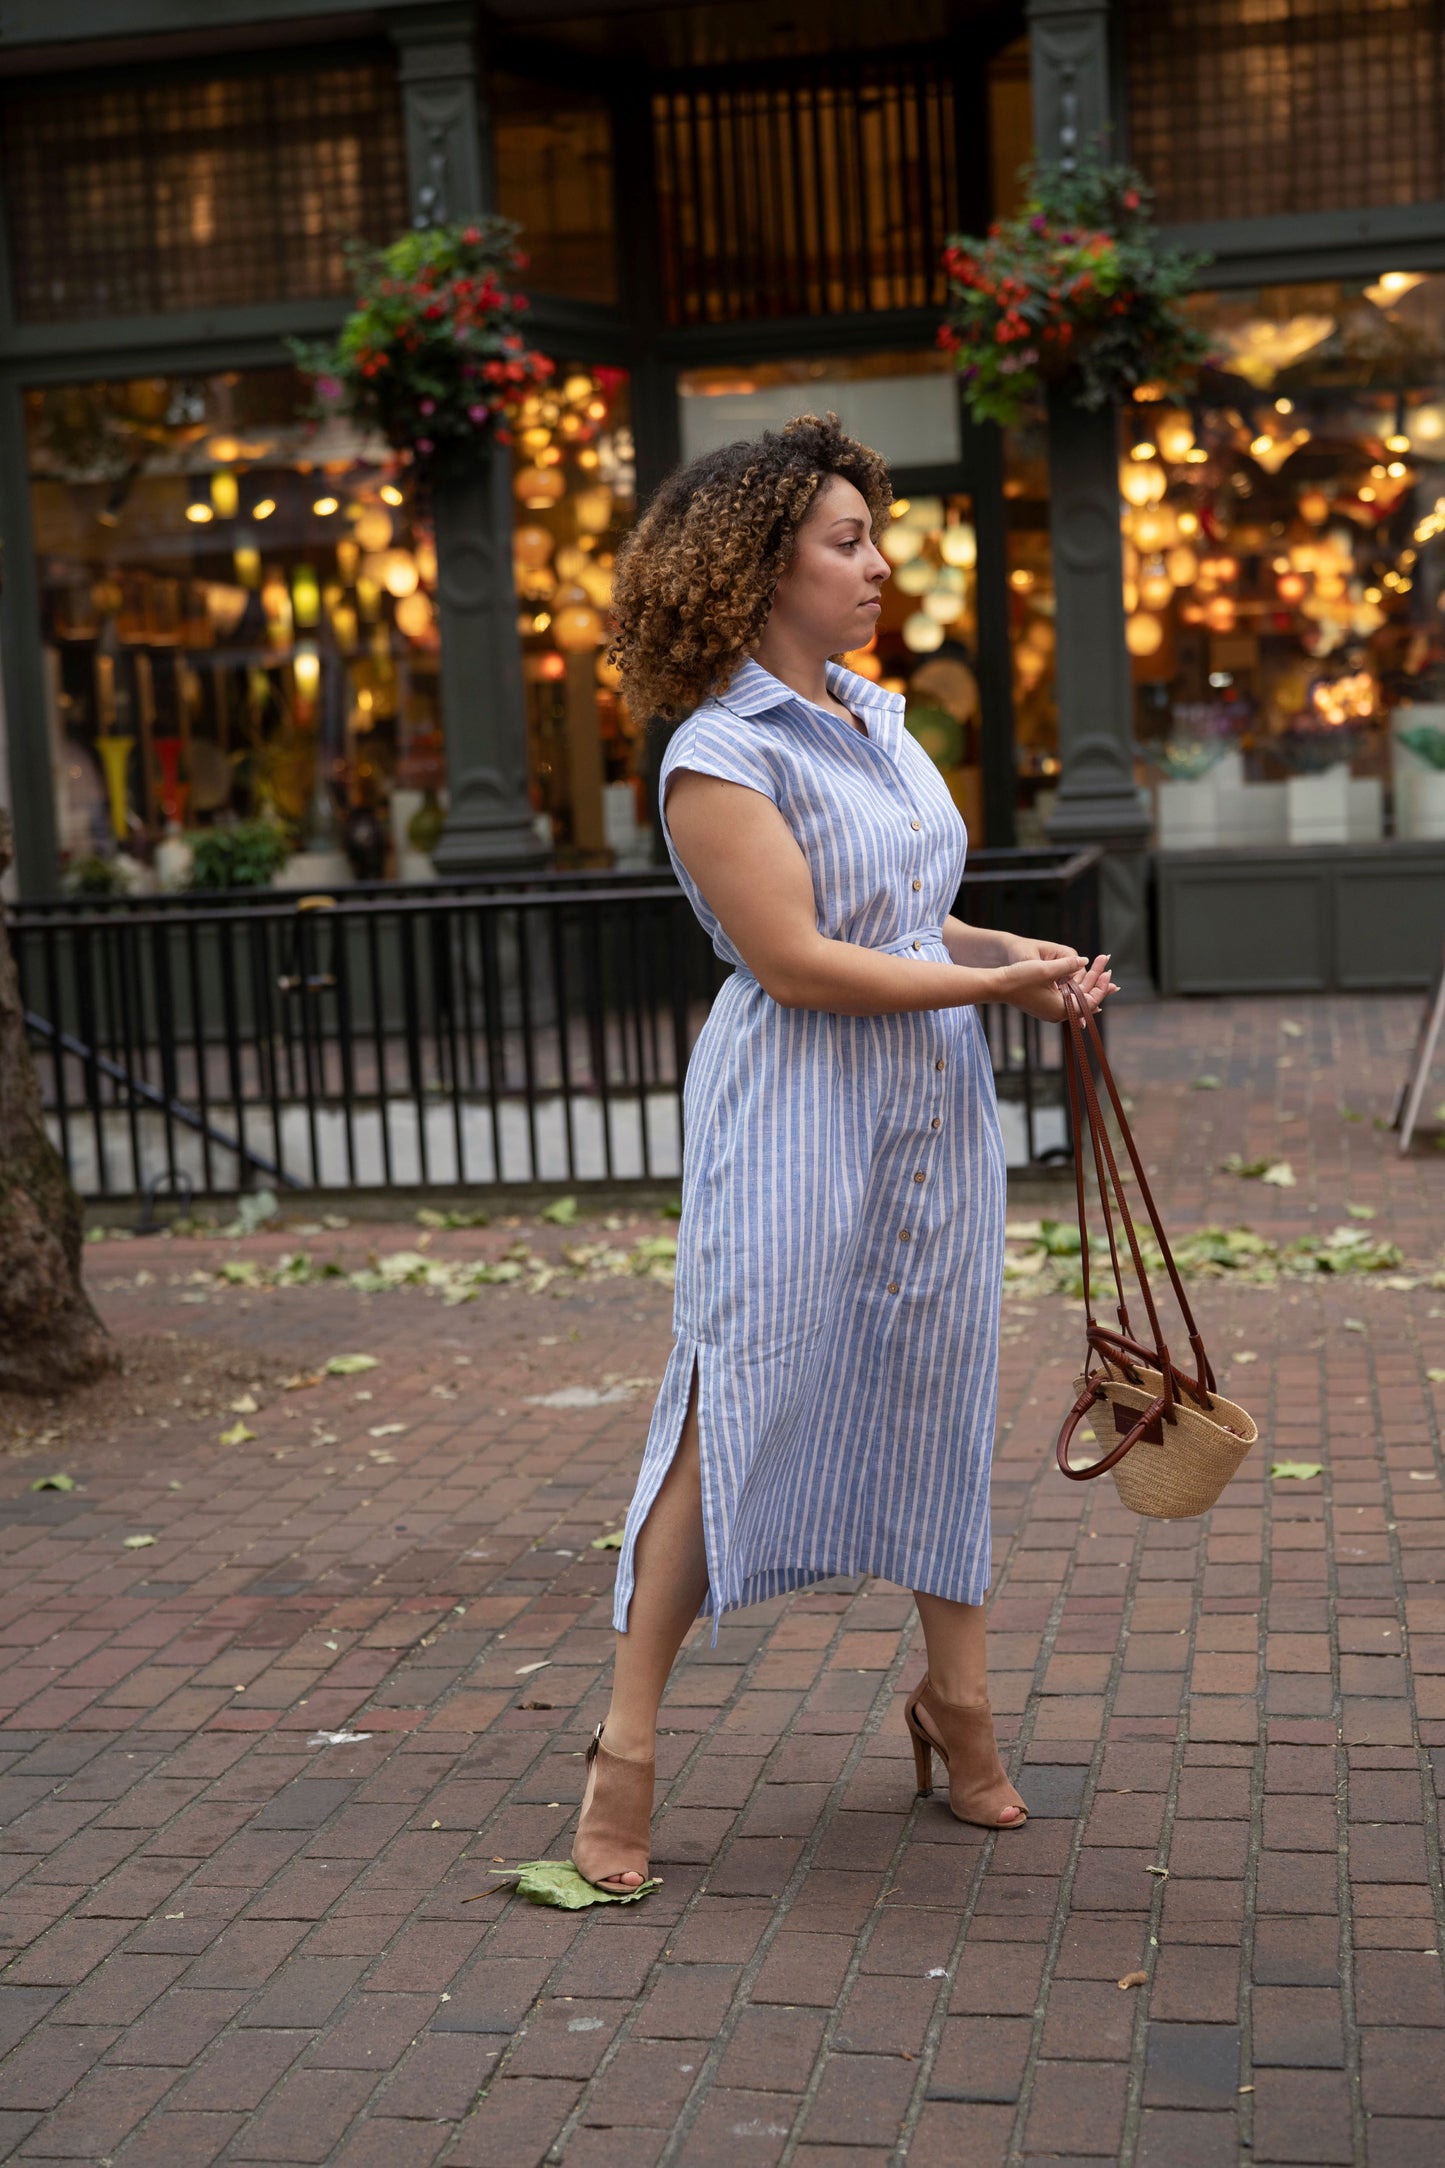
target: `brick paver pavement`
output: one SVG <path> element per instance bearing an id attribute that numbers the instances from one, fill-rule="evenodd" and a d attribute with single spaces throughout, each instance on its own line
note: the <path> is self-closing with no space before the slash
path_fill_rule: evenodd
<path id="1" fill-rule="evenodd" d="M 220 2162 L 476 2168 L 936 2164 L 1106 2160 L 1191 2168 L 1241 2161 L 1425 2168 L 1445 2153 L 1445 2002 L 1436 1781 L 1445 1789 L 1445 1529 L 1440 1448 L 1445 1292 L 1361 1282 L 1205 1287 L 1200 1307 L 1229 1384 L 1261 1414 L 1266 1444 L 1208 1521 L 1141 1525 L 1103 1484 L 1067 1486 L 1048 1463 L 1079 1340 L 1077 1307 L 1057 1297 L 1006 1302 L 992 1633 L 994 1699 L 1032 1820 L 994 1839 L 915 1799 L 898 1698 L 920 1669 L 909 1599 L 884 1584 L 832 1586 L 736 1615 L 686 1653 L 664 1710 L 655 1856 L 664 1887 L 640 1906 L 566 1915 L 491 1893 L 496 1863 L 567 1850 L 587 1734 L 604 1702 L 611 1558 L 590 1540 L 619 1522 L 668 1339 L 670 1295 L 652 1279 L 557 1279 L 541 1294 L 498 1284 L 462 1308 L 416 1289 L 364 1295 L 339 1282 L 264 1291 L 189 1280 L 225 1257 L 273 1258 L 293 1237 L 97 1245 L 91 1275 L 114 1328 L 201 1334 L 265 1353 L 254 1440 L 222 1448 L 215 1419 L 117 1427 L 67 1462 L 80 1490 L 31 1493 L 42 1456 L 0 1463 L 4 1941 L 0 2156 L 145 2168 Z M 1417 1267 L 1440 1262 L 1445 1159 L 1426 1145 L 1400 1167 L 1383 1132 L 1416 1009 L 1412 1002 L 1182 1004 L 1117 1016 L 1115 1057 L 1174 1224 L 1226 1217 L 1284 1237 L 1369 1205 Z M 350 1349 L 378 1356 L 376 1370 L 284 1394 L 268 1379 Z M 1290 1158 L 1297 1186 L 1268 1187 L 1214 1171 L 1227 1152 Z M 351 1227 L 308 1246 L 353 1262 L 416 1231 Z M 501 1256 L 516 1227 L 436 1234 L 433 1256 Z M 1269 1482 L 1272 1456 L 1323 1460 L 1322 1479 Z M 541 1395 L 603 1385 L 623 1397 L 548 1407 Z M 524 1227 L 538 1250 L 597 1232 Z"/>

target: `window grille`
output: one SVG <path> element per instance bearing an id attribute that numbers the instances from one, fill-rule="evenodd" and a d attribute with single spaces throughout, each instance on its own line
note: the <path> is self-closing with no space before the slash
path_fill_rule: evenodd
<path id="1" fill-rule="evenodd" d="M 1399 204 L 1445 197 L 1442 70 L 1445 66 L 1445 4 L 1440 0 L 1125 0 L 1130 150 L 1156 191 L 1158 215 L 1165 221 L 1216 219 Z"/>
<path id="2" fill-rule="evenodd" d="M 493 75 L 488 82 L 499 210 L 523 226 L 522 247 L 530 260 L 523 284 L 539 292 L 604 303 L 617 299 L 614 240 L 612 131 L 609 107 L 603 96 L 511 75 Z"/>
<path id="3" fill-rule="evenodd" d="M 16 317 L 27 322 L 60 321 L 345 294 L 351 285 L 343 248 L 347 239 L 390 240 L 408 224 L 404 144 L 395 71 L 370 62 L 283 72 L 240 73 L 216 80 L 128 80 L 111 88 L 27 92 L 0 105 L 4 189 Z"/>
<path id="4" fill-rule="evenodd" d="M 959 224 L 952 85 L 945 64 L 926 54 L 894 63 L 842 62 L 803 77 L 693 76 L 656 93 L 653 103 L 663 282 L 668 318 L 676 324 L 940 305 L 947 292 L 939 261 L 947 236 Z"/>

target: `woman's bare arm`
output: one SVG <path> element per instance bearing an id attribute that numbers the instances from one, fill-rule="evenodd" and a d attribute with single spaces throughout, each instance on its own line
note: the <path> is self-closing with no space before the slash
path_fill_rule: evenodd
<path id="1" fill-rule="evenodd" d="M 1047 961 L 1036 954 L 991 965 L 906 959 L 818 933 L 812 880 L 802 852 L 777 807 L 760 792 L 695 771 L 676 768 L 667 780 L 666 814 L 673 843 L 686 870 L 764 990 L 783 1006 L 856 1015 L 901 1013 L 1006 1001 L 1040 1014 L 1062 1014 L 1058 982 L 1075 977 L 1095 1001 L 1108 976 L 1105 958 L 1089 967 L 1070 949 Z"/>

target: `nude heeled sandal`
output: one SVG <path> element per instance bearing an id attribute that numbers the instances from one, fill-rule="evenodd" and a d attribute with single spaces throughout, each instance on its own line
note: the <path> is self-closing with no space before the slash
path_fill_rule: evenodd
<path id="1" fill-rule="evenodd" d="M 573 1845 L 572 1862 L 583 1879 L 615 1896 L 634 1893 L 621 1877 L 636 1872 L 644 1883 L 649 1876 L 649 1836 L 655 1784 L 655 1760 L 633 1761 L 612 1754 L 602 1745 L 603 1725 L 599 1722 L 586 1754 L 586 1766 L 592 1777 L 591 1792 L 585 1800 Z"/>
<path id="2" fill-rule="evenodd" d="M 1014 1802 L 1002 1795 L 1009 1782 L 1001 1770 L 989 1704 L 974 1706 L 946 1702 L 937 1694 L 927 1673 L 905 1707 L 905 1718 L 913 1742 L 919 1797 L 932 1795 L 932 1759 L 937 1753 L 948 1773 L 950 1810 L 958 1820 L 987 1829 L 1006 1830 L 1022 1827 L 1029 1817 L 1021 1804 L 1013 1820 L 999 1820 L 998 1815 Z M 920 1707 L 926 1712 L 938 1736 L 933 1738 L 919 1720 Z"/>

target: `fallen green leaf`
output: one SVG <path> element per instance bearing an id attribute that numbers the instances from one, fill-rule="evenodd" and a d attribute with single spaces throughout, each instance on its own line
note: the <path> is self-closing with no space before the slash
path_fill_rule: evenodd
<path id="1" fill-rule="evenodd" d="M 363 1373 L 379 1366 L 379 1359 L 367 1354 L 345 1354 L 331 1357 L 324 1368 L 329 1375 L 346 1376 Z"/>
<path id="2" fill-rule="evenodd" d="M 602 1535 L 591 1540 L 590 1547 L 607 1550 L 612 1549 L 620 1549 L 624 1539 L 624 1531 L 620 1529 Z"/>
<path id="3" fill-rule="evenodd" d="M 1305 1026 L 1293 1020 L 1286 1019 L 1281 1022 L 1281 1029 L 1284 1034 L 1292 1038 L 1302 1038 L 1305 1034 Z"/>
<path id="4" fill-rule="evenodd" d="M 1368 1205 L 1355 1203 L 1346 1203 L 1346 1210 L 1351 1219 L 1359 1221 L 1372 1221 L 1376 1216 L 1376 1208 Z"/>
<path id="5" fill-rule="evenodd" d="M 1260 1179 L 1266 1175 L 1272 1163 L 1267 1157 L 1247 1161 L 1237 1153 L 1230 1153 L 1221 1165 L 1221 1171 L 1246 1179 Z"/>
<path id="6" fill-rule="evenodd" d="M 1343 1328 L 1351 1332 L 1364 1333 L 1367 1329 L 1365 1321 L 1357 1318 L 1348 1317 L 1343 1320 Z"/>
<path id="7" fill-rule="evenodd" d="M 1271 1479 L 1294 1479 L 1305 1481 L 1319 1476 L 1323 1473 L 1322 1464 L 1302 1461 L 1280 1461 L 1272 1464 L 1270 1471 Z"/>
<path id="8" fill-rule="evenodd" d="M 229 1429 L 219 1434 L 218 1442 L 223 1446 L 237 1446 L 254 1440 L 257 1435 L 242 1419 Z"/>
<path id="9" fill-rule="evenodd" d="M 123 1538 L 123 1547 L 132 1550 L 153 1546 L 157 1539 L 153 1534 L 138 1534 Z"/>
<path id="10" fill-rule="evenodd" d="M 1265 1184 L 1285 1188 L 1296 1186 L 1297 1178 L 1290 1163 L 1286 1161 L 1279 1161 L 1267 1167 L 1261 1178 Z"/>
<path id="11" fill-rule="evenodd" d="M 1216 1075 L 1206 1073 L 1195 1078 L 1191 1087 L 1196 1090 L 1209 1090 L 1221 1088 L 1221 1079 Z"/>
<path id="12" fill-rule="evenodd" d="M 543 1220 L 560 1225 L 571 1225 L 578 1219 L 579 1209 L 576 1196 L 567 1195 L 555 1200 L 541 1211 L 540 1216 Z"/>
<path id="13" fill-rule="evenodd" d="M 1363 1121 L 1365 1117 L 1362 1111 L 1346 1106 L 1341 1108 L 1342 1119 L 1348 1122 L 1356 1122 Z"/>
<path id="14" fill-rule="evenodd" d="M 75 1479 L 65 1473 L 57 1473 L 37 1478 L 30 1483 L 29 1489 L 34 1492 L 49 1490 L 64 1492 L 72 1492 L 76 1487 Z"/>
<path id="15" fill-rule="evenodd" d="M 1445 1367 L 1430 1367 L 1427 1371 L 1427 1377 L 1431 1383 L 1445 1383 Z"/>
<path id="16" fill-rule="evenodd" d="M 569 1910 L 586 1908 L 592 1905 L 635 1902 L 659 1886 L 661 1878 L 651 1878 L 632 1891 L 624 1893 L 608 1892 L 586 1881 L 572 1863 L 541 1860 L 523 1863 L 518 1871 L 517 1892 L 535 1903 Z"/>

